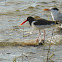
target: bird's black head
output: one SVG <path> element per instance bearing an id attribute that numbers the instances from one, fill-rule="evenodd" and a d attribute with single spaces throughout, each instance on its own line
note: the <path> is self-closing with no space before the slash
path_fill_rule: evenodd
<path id="1" fill-rule="evenodd" d="M 34 20 L 34 18 L 30 16 L 27 18 L 27 21 L 29 21 L 30 26 Z"/>
<path id="2" fill-rule="evenodd" d="M 51 10 L 55 10 L 59 11 L 59 9 L 57 8 L 51 8 Z"/>
<path id="3" fill-rule="evenodd" d="M 30 16 L 27 18 L 27 21 L 34 21 L 34 18 Z"/>
<path id="4" fill-rule="evenodd" d="M 26 20 L 20 24 L 20 26 L 24 24 L 25 22 L 29 21 L 30 26 L 34 20 L 34 18 L 30 16 L 31 17 L 26 18 L 28 19 Z"/>

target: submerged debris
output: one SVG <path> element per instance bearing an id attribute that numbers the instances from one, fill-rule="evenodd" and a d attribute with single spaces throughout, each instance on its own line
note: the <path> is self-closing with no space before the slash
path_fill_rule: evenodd
<path id="1" fill-rule="evenodd" d="M 0 46 L 32 46 L 43 45 L 44 41 L 45 40 L 41 40 L 41 42 L 38 41 L 40 40 L 30 41 L 31 40 L 24 42 L 0 42 Z"/>

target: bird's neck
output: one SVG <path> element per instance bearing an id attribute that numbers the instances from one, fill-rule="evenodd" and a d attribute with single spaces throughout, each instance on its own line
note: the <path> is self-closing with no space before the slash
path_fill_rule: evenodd
<path id="1" fill-rule="evenodd" d="M 32 27 L 32 23 L 33 23 L 35 19 L 31 20 L 29 20 L 30 27 L 31 25 Z"/>
<path id="2" fill-rule="evenodd" d="M 30 27 L 31 26 L 32 26 L 33 21 L 31 20 L 29 20 Z"/>
<path id="3" fill-rule="evenodd" d="M 30 27 L 32 25 L 32 21 L 29 21 Z"/>
<path id="4" fill-rule="evenodd" d="M 54 21 L 56 21 L 56 20 L 58 16 L 59 11 L 56 11 L 52 10 L 51 13 L 51 15 Z"/>

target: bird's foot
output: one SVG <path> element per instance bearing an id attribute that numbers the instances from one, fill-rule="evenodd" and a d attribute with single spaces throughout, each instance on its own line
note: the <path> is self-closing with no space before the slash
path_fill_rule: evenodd
<path id="1" fill-rule="evenodd" d="M 39 36 L 36 40 L 36 42 L 40 43 L 39 42 Z"/>
<path id="2" fill-rule="evenodd" d="M 41 38 L 41 36 L 37 38 L 36 41 L 36 42 L 40 43 L 44 43 L 44 39 Z"/>
<path id="3" fill-rule="evenodd" d="M 39 39 L 41 40 L 38 42 L 43 44 L 45 40 L 43 39 Z"/>
<path id="4" fill-rule="evenodd" d="M 43 45 L 44 43 L 44 39 L 40 39 L 38 38 L 37 37 L 36 42 L 38 45 Z"/>

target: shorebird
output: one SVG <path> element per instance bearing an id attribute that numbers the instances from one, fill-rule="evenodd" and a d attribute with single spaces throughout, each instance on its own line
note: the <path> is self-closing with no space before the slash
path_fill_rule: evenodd
<path id="1" fill-rule="evenodd" d="M 60 25 L 62 22 L 62 13 L 58 10 L 60 9 L 56 8 L 51 7 L 50 9 L 43 9 L 46 11 L 50 11 L 51 13 L 51 14 L 53 21 L 59 21 Z"/>
<path id="2" fill-rule="evenodd" d="M 32 26 L 34 28 L 39 30 L 39 37 L 41 35 L 40 30 L 40 29 L 49 28 L 54 25 L 59 23 L 55 22 L 56 21 L 49 21 L 45 19 L 43 19 L 41 18 L 36 20 L 36 19 L 30 16 L 26 18 L 28 19 L 26 20 L 22 23 L 21 22 L 20 26 L 24 24 L 25 22 L 29 21 L 30 26 Z M 38 36 L 37 40 L 39 38 Z M 44 32 L 45 32 L 45 31 L 44 30 Z"/>

